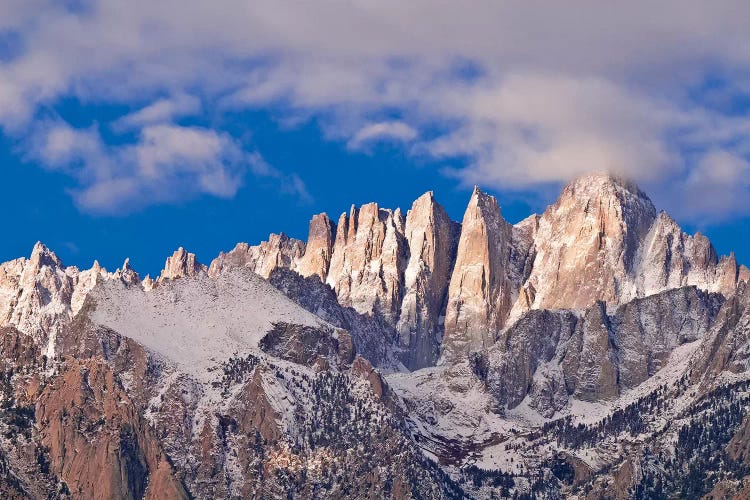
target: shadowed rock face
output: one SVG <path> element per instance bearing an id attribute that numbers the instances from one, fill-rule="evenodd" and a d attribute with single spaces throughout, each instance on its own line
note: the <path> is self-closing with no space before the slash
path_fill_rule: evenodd
<path id="1" fill-rule="evenodd" d="M 334 326 L 346 330 L 352 338 L 355 352 L 363 356 L 377 367 L 389 371 L 398 370 L 402 363 L 407 361 L 408 352 L 400 349 L 397 344 L 398 340 L 395 329 L 378 316 L 362 314 L 350 307 L 343 307 L 338 301 L 334 291 L 315 276 L 305 278 L 295 272 L 282 268 L 274 271 L 269 278 L 271 284 L 302 307 L 315 314 Z"/>
<path id="2" fill-rule="evenodd" d="M 635 387 L 654 375 L 665 363 L 671 352 L 682 344 L 702 339 L 713 325 L 724 297 L 703 292 L 693 287 L 686 287 L 633 301 L 608 312 L 602 302 L 581 312 L 541 310 L 528 312 L 500 336 L 497 343 L 486 354 L 488 366 L 486 380 L 489 389 L 502 405 L 512 408 L 520 404 L 527 395 L 531 397 L 531 405 L 548 416 L 565 407 L 570 397 L 590 401 L 615 398 L 624 390 Z"/>
<path id="3" fill-rule="evenodd" d="M 739 288 L 738 293 L 728 299 L 719 316 L 711 332 L 704 340 L 697 356 L 692 360 L 691 365 L 694 382 L 704 378 L 704 382 L 710 383 L 712 378 L 725 371 L 736 373 L 746 372 L 750 367 L 750 292 L 748 285 L 742 284 Z"/>
<path id="4" fill-rule="evenodd" d="M 302 365 L 311 366 L 320 362 L 333 363 L 341 366 L 350 365 L 354 358 L 354 348 L 350 334 L 342 329 L 331 331 L 307 326 L 284 323 L 277 323 L 260 341 L 260 348 L 271 355 Z"/>

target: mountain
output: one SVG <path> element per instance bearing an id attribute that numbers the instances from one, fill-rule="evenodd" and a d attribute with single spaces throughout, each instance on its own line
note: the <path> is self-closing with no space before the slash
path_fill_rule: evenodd
<path id="1" fill-rule="evenodd" d="M 0 264 L 0 492 L 6 498 L 340 498 L 344 497 L 393 498 L 726 498 L 750 494 L 750 468 L 745 464 L 750 446 L 750 271 L 731 256 L 719 257 L 706 236 L 686 234 L 632 182 L 605 174 L 593 174 L 572 181 L 544 212 L 513 224 L 504 219 L 498 200 L 475 187 L 461 223 L 452 221 L 430 191 L 417 199 L 405 214 L 370 203 L 341 214 L 336 223 L 324 213 L 312 216 L 307 243 L 276 233 L 256 246 L 240 243 L 205 266 L 183 247 L 171 254 L 158 278 L 140 277 L 127 260 L 119 270 L 67 268 L 52 251 L 39 242 L 28 257 Z"/>

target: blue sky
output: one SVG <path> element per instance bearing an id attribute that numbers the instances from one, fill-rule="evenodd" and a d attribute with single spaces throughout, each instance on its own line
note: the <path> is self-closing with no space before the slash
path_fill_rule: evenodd
<path id="1" fill-rule="evenodd" d="M 335 217 L 354 203 L 377 201 L 383 206 L 407 208 L 423 191 L 432 190 L 454 219 L 460 219 L 474 183 L 497 196 L 511 222 L 544 208 L 567 180 L 592 170 L 610 170 L 633 178 L 689 231 L 706 232 L 722 254 L 735 250 L 741 262 L 750 263 L 750 122 L 746 116 L 750 106 L 750 7 L 743 2 L 662 2 L 659 11 L 646 1 L 615 5 L 584 1 L 565 5 L 477 0 L 469 10 L 462 2 L 319 0 L 315 2 L 221 0 L 209 3 L 193 1 L 8 0 L 0 5 L 0 156 L 5 190 L 1 199 L 6 237 L 0 246 L 0 261 L 27 254 L 36 240 L 47 242 L 67 263 L 87 267 L 95 257 L 112 270 L 127 256 L 142 274 L 158 272 L 168 254 L 182 245 L 206 262 L 238 241 L 258 242 L 273 231 L 305 238 L 309 216 L 324 211 Z"/>

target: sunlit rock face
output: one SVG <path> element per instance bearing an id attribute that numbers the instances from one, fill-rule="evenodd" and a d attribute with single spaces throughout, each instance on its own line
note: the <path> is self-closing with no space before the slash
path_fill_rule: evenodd
<path id="1" fill-rule="evenodd" d="M 377 203 L 370 203 L 358 208 L 353 207 L 348 215 L 342 215 L 339 221 L 330 267 L 326 281 L 334 290 L 343 306 L 351 306 L 359 312 L 373 312 L 381 315 L 390 323 L 394 324 L 398 318 L 402 295 L 403 274 L 407 261 L 407 243 L 404 233 L 404 220 L 400 210 L 380 209 Z"/>
<path id="2" fill-rule="evenodd" d="M 297 271 L 304 277 L 316 275 L 323 281 L 326 280 L 332 256 L 336 227 L 325 213 L 314 215 L 309 224 L 309 230 L 307 243 L 305 247 L 304 255 L 300 258 L 296 264 Z"/>
<path id="3" fill-rule="evenodd" d="M 171 256 L 166 259 L 164 268 L 160 274 L 159 281 L 170 279 L 176 279 L 184 277 L 191 277 L 197 274 L 207 272 L 209 268 L 197 261 L 195 254 L 186 251 L 183 247 L 179 247 Z"/>
<path id="4" fill-rule="evenodd" d="M 246 243 L 239 243 L 229 252 L 221 254 L 213 260 L 209 268 L 209 274 L 214 277 L 221 273 L 225 268 L 240 267 L 245 267 L 266 278 L 277 268 L 281 267 L 295 269 L 297 260 L 304 254 L 305 246 L 304 242 L 289 237 L 282 233 L 278 234 L 270 234 L 268 240 L 260 243 L 259 245 L 251 246 Z"/>
<path id="5" fill-rule="evenodd" d="M 442 345 L 442 362 L 449 362 L 464 356 L 470 351 L 489 347 L 494 341 L 494 336 L 504 325 L 524 279 L 524 272 L 532 243 L 531 232 L 525 224 L 516 229 L 504 219 L 496 199 L 475 188 L 463 219 L 456 257 L 450 282 L 445 318 L 445 334 Z"/>
<path id="6" fill-rule="evenodd" d="M 534 290 L 531 308 L 578 308 L 591 306 L 597 301 L 620 302 L 623 297 L 634 295 L 632 277 L 636 274 L 638 266 L 636 259 L 639 247 L 655 220 L 656 212 L 651 202 L 637 187 L 607 175 L 593 175 L 578 179 L 566 187 L 558 200 L 541 215 L 535 239 L 536 256 L 525 288 Z"/>
<path id="7" fill-rule="evenodd" d="M 29 258 L 21 258 L 0 264 L 0 326 L 11 325 L 32 336 L 39 342 L 45 344 L 44 354 L 50 358 L 55 355 L 55 339 L 66 323 L 81 307 L 89 291 L 98 283 L 105 280 L 118 280 L 128 286 L 140 285 L 140 277 L 126 259 L 122 267 L 110 274 L 95 261 L 91 269 L 81 271 L 73 266 L 65 266 L 54 252 L 41 243 L 36 243 Z"/>
<path id="8" fill-rule="evenodd" d="M 443 313 L 447 299 L 447 293 L 456 252 L 458 234 L 460 227 L 450 220 L 444 209 L 435 200 L 432 192 L 428 192 L 416 200 L 407 214 L 405 230 L 405 236 L 408 243 L 409 259 L 404 275 L 404 286 L 405 290 L 397 326 L 400 346 L 408 353 L 407 366 L 412 369 L 416 369 L 435 364 L 439 354 L 444 318 Z"/>
<path id="9" fill-rule="evenodd" d="M 617 304 L 670 289 L 692 285 L 707 291 L 731 294 L 741 277 L 747 273 L 745 266 L 738 266 L 733 255 L 719 259 L 709 240 L 699 233 L 693 236 L 686 234 L 664 211 L 658 214 L 648 197 L 632 183 L 606 174 L 594 174 L 577 179 L 567 186 L 557 201 L 541 215 L 534 239 L 535 256 L 529 277 L 523 287 L 521 299 L 514 309 L 514 314 L 532 308 L 574 308 L 589 307 L 597 301 Z"/>

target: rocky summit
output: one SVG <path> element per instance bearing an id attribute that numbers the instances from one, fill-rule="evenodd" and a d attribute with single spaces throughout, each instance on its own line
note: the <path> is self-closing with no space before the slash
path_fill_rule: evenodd
<path id="1" fill-rule="evenodd" d="M 514 224 L 504 218 L 500 201 L 475 187 L 461 222 L 452 221 L 431 191 L 419 197 L 406 213 L 371 203 L 350 209 L 335 220 L 322 213 L 311 218 L 307 243 L 277 233 L 257 245 L 240 243 L 205 266 L 183 247 L 167 258 L 160 276 L 142 278 L 127 262 L 111 273 L 95 262 L 89 270 L 64 265 L 51 249 L 38 242 L 29 255 L 0 265 L 0 495 L 4 498 L 582 498 L 747 498 L 750 489 L 750 272 L 731 255 L 720 257 L 705 235 L 686 233 L 632 182 L 605 174 L 593 174 L 572 181 L 544 212 Z"/>

